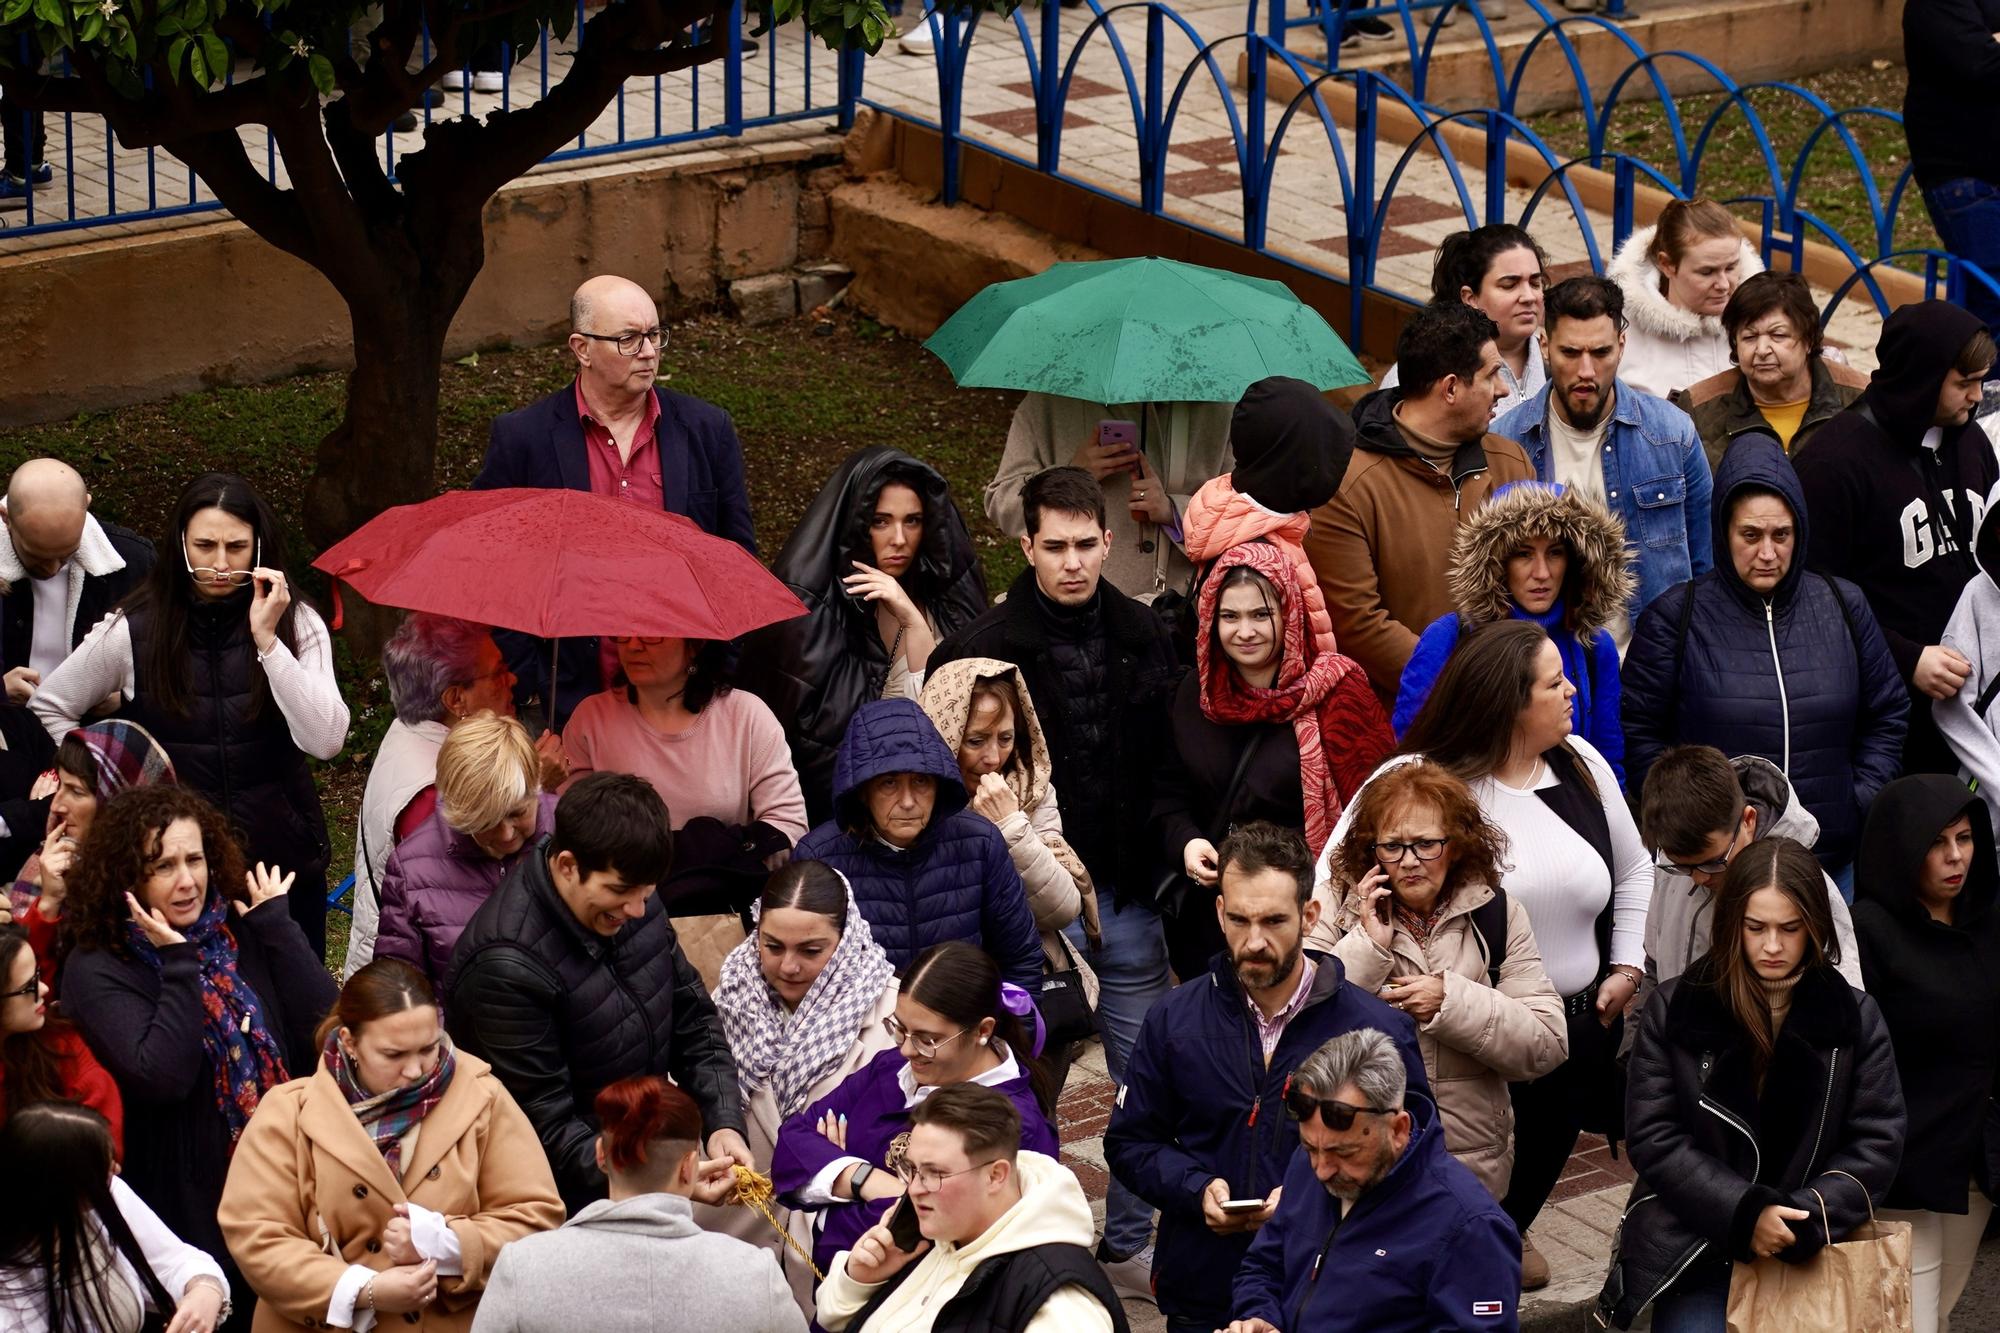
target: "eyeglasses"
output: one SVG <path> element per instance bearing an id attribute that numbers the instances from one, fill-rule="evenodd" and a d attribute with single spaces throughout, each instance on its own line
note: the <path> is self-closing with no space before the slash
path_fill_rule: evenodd
<path id="1" fill-rule="evenodd" d="M 638 644 L 649 647 L 659 645 L 665 641 L 665 636 L 611 635 L 607 636 L 614 645 L 621 645 Z"/>
<path id="2" fill-rule="evenodd" d="M 196 584 L 209 584 L 220 583 L 230 586 L 242 586 L 252 579 L 252 569 L 241 570 L 222 568 L 192 566 L 186 547 L 184 538 L 183 545 L 184 564 Z M 261 564 L 261 538 L 253 548 L 252 568 Z"/>
<path id="3" fill-rule="evenodd" d="M 1663 853 L 1657 856 L 1655 863 L 1657 868 L 1672 873 L 1687 874 L 1700 873 L 1706 875 L 1718 875 L 1726 872 L 1741 835 L 1741 824 L 1733 836 L 1727 848 L 1720 858 L 1693 864 L 1685 864 L 1672 861 Z"/>
<path id="4" fill-rule="evenodd" d="M 1362 1114 L 1385 1116 L 1394 1114 L 1393 1110 L 1356 1106 L 1333 1099 L 1316 1097 L 1298 1088 L 1292 1088 L 1285 1093 L 1286 1111 L 1291 1119 L 1302 1123 L 1311 1120 L 1316 1113 L 1327 1127 L 1336 1132 L 1345 1132 L 1351 1128 L 1356 1118 Z"/>
<path id="5" fill-rule="evenodd" d="M 941 1049 L 965 1034 L 968 1029 L 962 1029 L 946 1037 L 929 1037 L 916 1034 L 902 1024 L 894 1015 L 883 1018 L 883 1026 L 899 1049 L 907 1042 L 921 1058 L 934 1059 Z"/>
<path id="6" fill-rule="evenodd" d="M 907 1186 L 917 1185 L 929 1192 L 936 1192 L 943 1187 L 944 1182 L 956 1176 L 979 1170 L 999 1159 L 993 1158 L 956 1171 L 942 1172 L 926 1167 L 916 1167 L 906 1160 L 896 1162 L 894 1172 Z"/>
<path id="7" fill-rule="evenodd" d="M 664 350 L 666 332 L 657 326 L 643 331 L 628 331 L 623 333 L 607 335 L 579 331 L 580 336 L 593 340 L 613 343 L 621 355 L 630 356 L 637 353 L 642 342 L 649 342 L 657 349 Z"/>
<path id="8" fill-rule="evenodd" d="M 38 975 L 31 978 L 25 986 L 17 989 L 0 993 L 0 1002 L 19 997 L 34 999 L 39 997 L 40 980 Z"/>
<path id="9" fill-rule="evenodd" d="M 1438 859 L 1449 842 L 1446 838 L 1423 838 L 1406 842 L 1396 841 L 1375 842 L 1370 845 L 1378 862 L 1385 866 L 1399 864 L 1407 853 L 1414 854 L 1419 861 L 1428 862 Z"/>

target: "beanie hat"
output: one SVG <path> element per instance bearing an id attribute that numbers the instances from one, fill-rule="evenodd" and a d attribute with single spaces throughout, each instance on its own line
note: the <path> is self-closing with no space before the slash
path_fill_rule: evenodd
<path id="1" fill-rule="evenodd" d="M 1254 383 L 1244 394 L 1232 414 L 1231 445 L 1235 460 L 1232 483 L 1237 492 L 1278 513 L 1308 512 L 1331 499 L 1340 486 L 1353 452 L 1356 432 L 1349 418 L 1306 381 L 1276 375 Z"/>

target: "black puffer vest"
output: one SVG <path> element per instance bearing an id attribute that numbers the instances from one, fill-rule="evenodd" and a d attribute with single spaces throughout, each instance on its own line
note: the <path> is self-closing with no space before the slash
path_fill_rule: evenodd
<path id="1" fill-rule="evenodd" d="M 1107 1309 L 1113 1322 L 1114 1333 L 1130 1333 L 1122 1303 L 1089 1249 L 1069 1243 L 1050 1243 L 996 1256 L 976 1266 L 956 1295 L 940 1308 L 930 1326 L 934 1333 L 1022 1333 L 1054 1293 L 1066 1285 L 1081 1285 Z M 911 1264 L 891 1277 L 847 1327 L 865 1333 L 869 1320 L 919 1264 Z"/>
<path id="2" fill-rule="evenodd" d="M 251 865 L 259 861 L 298 873 L 300 884 L 320 883 L 330 857 L 326 826 L 305 755 L 293 744 L 288 723 L 268 691 L 258 705 L 259 667 L 249 628 L 247 594 L 191 608 L 189 620 L 189 701 L 184 715 L 159 708 L 146 671 L 154 622 L 149 609 L 128 612 L 134 668 L 135 695 L 118 714 L 147 728 L 167 751 L 180 782 L 212 801 L 228 818 Z"/>
<path id="3" fill-rule="evenodd" d="M 1057 673 L 1072 745 L 1071 768 L 1076 777 L 1064 788 L 1064 799 L 1081 811 L 1110 806 L 1115 797 L 1115 701 L 1107 640 L 1102 629 L 1102 607 L 1097 599 L 1078 611 L 1055 607 L 1037 595 L 1035 608 L 1048 634 L 1048 656 Z M 1092 834 L 1078 830 L 1088 842 Z"/>

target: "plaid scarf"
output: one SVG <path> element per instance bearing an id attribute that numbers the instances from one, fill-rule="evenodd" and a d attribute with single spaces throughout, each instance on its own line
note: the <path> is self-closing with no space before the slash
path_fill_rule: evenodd
<path id="1" fill-rule="evenodd" d="M 400 1158 L 404 1137 L 439 1104 L 447 1092 L 455 1072 L 455 1050 L 448 1035 L 441 1034 L 440 1056 L 430 1075 L 416 1084 L 401 1086 L 382 1093 L 369 1093 L 360 1083 L 340 1046 L 338 1030 L 329 1034 L 321 1057 L 357 1118 L 382 1153 L 391 1176 L 400 1182 L 402 1175 Z"/>
<path id="2" fill-rule="evenodd" d="M 96 794 L 101 802 L 128 788 L 177 783 L 177 777 L 170 758 L 152 734 L 139 724 L 121 719 L 113 719 L 77 728 L 70 733 L 92 754 L 97 768 Z"/>
<path id="3" fill-rule="evenodd" d="M 805 1108 L 818 1081 L 845 1059 L 895 971 L 878 945 L 849 888 L 846 928 L 832 954 L 795 1011 L 788 1013 L 761 973 L 759 939 L 756 929 L 724 959 L 714 998 L 745 1096 L 768 1086 L 783 1119 Z"/>
<path id="4" fill-rule="evenodd" d="M 269 1028 L 257 993 L 237 972 L 237 943 L 227 924 L 227 899 L 212 889 L 201 915 L 183 934 L 198 950 L 203 1021 L 202 1043 L 213 1073 L 215 1101 L 228 1127 L 232 1150 L 265 1091 L 288 1080 L 281 1048 Z M 134 952 L 158 973 L 163 965 L 158 951 L 136 924 L 129 924 L 127 939 Z"/>

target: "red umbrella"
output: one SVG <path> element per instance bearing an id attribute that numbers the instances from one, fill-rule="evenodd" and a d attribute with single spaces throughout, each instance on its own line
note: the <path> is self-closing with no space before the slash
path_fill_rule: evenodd
<path id="1" fill-rule="evenodd" d="M 518 488 L 447 493 L 425 502 L 388 509 L 318 557 L 313 566 L 354 589 L 376 604 L 444 615 L 550 638 L 627 634 L 727 640 L 764 625 L 804 614 L 802 603 L 754 557 L 734 542 L 709 535 L 685 517 L 581 491 Z"/>

